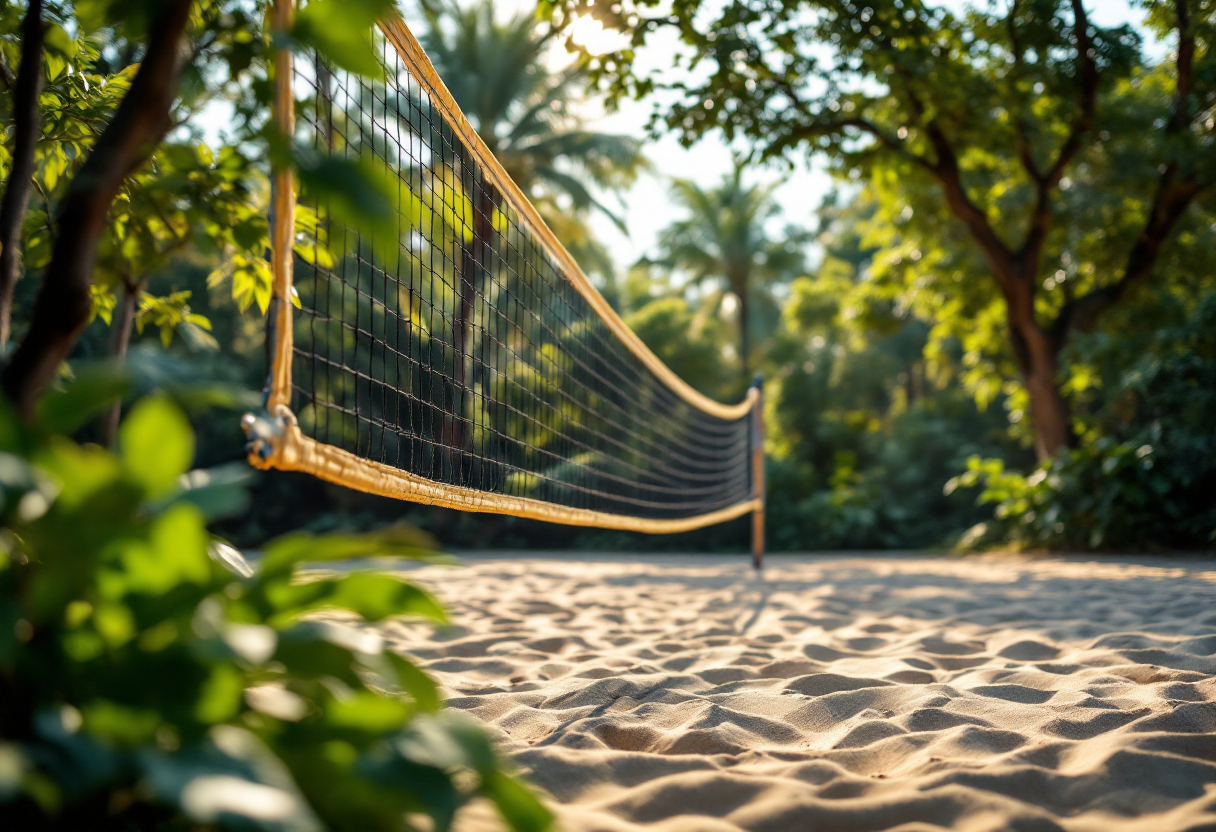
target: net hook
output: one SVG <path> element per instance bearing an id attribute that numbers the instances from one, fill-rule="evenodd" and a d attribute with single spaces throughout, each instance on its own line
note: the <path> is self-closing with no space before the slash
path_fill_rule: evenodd
<path id="1" fill-rule="evenodd" d="M 264 462 L 278 455 L 282 447 L 288 427 L 296 425 L 295 415 L 284 405 L 276 405 L 272 411 L 246 412 L 241 419 L 241 426 L 247 438 L 246 445 L 247 454 Z"/>

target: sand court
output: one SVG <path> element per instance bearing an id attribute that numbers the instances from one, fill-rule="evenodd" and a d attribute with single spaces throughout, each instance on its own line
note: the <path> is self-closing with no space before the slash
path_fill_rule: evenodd
<path id="1" fill-rule="evenodd" d="M 450 703 L 493 727 L 517 765 L 550 796 L 564 828 L 573 832 L 713 832 L 809 830 L 1125 831 L 1216 830 L 1216 561 L 1141 558 L 1094 560 L 901 556 L 775 556 L 757 577 L 743 557 L 495 556 L 465 558 L 466 568 L 426 567 L 410 573 L 449 603 L 457 626 L 445 632 L 396 623 L 386 626 L 390 640 L 422 661 L 443 685 Z M 458 821 L 462 832 L 497 828 L 488 813 L 472 810 Z"/>

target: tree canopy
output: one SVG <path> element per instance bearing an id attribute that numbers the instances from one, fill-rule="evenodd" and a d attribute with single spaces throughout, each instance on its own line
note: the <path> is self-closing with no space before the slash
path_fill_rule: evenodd
<path id="1" fill-rule="evenodd" d="M 1163 279 L 1162 259 L 1174 257 L 1186 230 L 1206 227 L 1216 169 L 1212 107 L 1216 100 L 1216 8 L 1206 0 L 1150 4 L 1149 30 L 1171 46 L 1166 60 L 1153 61 L 1132 28 L 1095 26 L 1082 0 L 1014 0 L 955 10 L 914 0 L 831 0 L 710 4 L 699 0 L 618 3 L 573 0 L 548 5 L 556 26 L 567 26 L 587 14 L 630 33 L 630 47 L 608 55 L 582 54 L 583 65 L 610 94 L 639 96 L 663 89 L 657 121 L 690 143 L 715 130 L 765 159 L 796 159 L 823 152 L 840 175 L 872 183 L 892 217 L 923 218 L 946 246 L 928 245 L 921 218 L 890 249 L 905 286 L 932 286 L 957 309 L 954 330 L 983 342 L 975 358 L 1018 380 L 1026 395 L 1041 458 L 1077 441 L 1066 395 L 1063 351 L 1076 332 L 1093 329 L 1108 309 Z M 645 75 L 635 71 L 639 50 L 661 31 L 675 31 L 683 47 L 666 73 Z"/>

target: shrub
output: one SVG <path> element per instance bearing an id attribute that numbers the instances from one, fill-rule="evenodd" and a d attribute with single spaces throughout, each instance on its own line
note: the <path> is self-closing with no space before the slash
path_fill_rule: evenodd
<path id="1" fill-rule="evenodd" d="M 967 472 L 946 484 L 947 493 L 960 486 L 983 486 L 979 501 L 995 505 L 995 520 L 964 535 L 964 547 L 999 542 L 1025 548 L 1125 550 L 1143 548 L 1201 549 L 1216 545 L 1216 293 L 1200 302 L 1183 325 L 1161 331 L 1149 349 L 1106 395 L 1106 404 L 1095 419 L 1097 438 L 1078 449 L 1065 452 L 1026 475 L 1008 471 L 1000 460 L 969 458 Z"/>
<path id="2" fill-rule="evenodd" d="M 974 454 L 988 455 L 1001 450 L 994 414 L 978 413 L 969 400 L 950 391 L 941 391 L 935 399 L 919 401 L 898 413 L 888 415 L 878 426 L 864 425 L 852 428 L 831 413 L 805 420 L 813 425 L 815 440 L 806 447 L 821 453 L 812 455 L 801 452 L 769 462 L 770 539 L 774 549 L 855 549 L 917 548 L 938 545 L 982 519 L 986 513 L 961 496 L 944 495 L 940 486 Z"/>
<path id="3" fill-rule="evenodd" d="M 234 550 L 209 535 L 205 522 L 241 504 L 240 486 L 200 471 L 188 473 L 194 437 L 183 415 L 168 399 L 154 396 L 139 403 L 123 424 L 117 454 L 56 435 L 32 436 L 9 413 L 0 413 L 0 517 L 5 555 L 0 561 L 0 812 L 6 828 L 119 830 L 164 829 L 386 830 L 447 829 L 460 806 L 480 796 L 493 801 L 513 830 L 547 828 L 549 813 L 521 783 L 508 775 L 482 728 L 442 711 L 436 684 L 408 659 L 387 649 L 369 622 L 404 614 L 442 624 L 445 612 L 427 591 L 375 568 L 300 571 L 300 566 L 385 556 L 433 561 L 437 556 L 420 533 L 403 527 L 361 536 L 289 535 L 268 544 L 255 570 Z M 79 389 L 53 396 L 40 424 L 56 424 L 82 411 Z"/>

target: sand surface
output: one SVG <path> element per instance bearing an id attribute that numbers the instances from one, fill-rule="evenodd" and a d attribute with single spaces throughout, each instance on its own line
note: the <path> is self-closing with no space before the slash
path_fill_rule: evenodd
<path id="1" fill-rule="evenodd" d="M 868 830 L 1074 830 L 1078 832 L 1216 830 L 1216 561 L 1142 558 L 1105 561 L 911 557 L 774 557 L 759 580 L 741 557 L 466 558 L 467 569 L 428 567 L 410 573 L 450 604 L 457 626 L 443 633 L 393 623 L 389 637 L 428 666 L 457 707 L 492 725 L 518 766 L 550 796 L 565 830 L 688 832 Z M 459 819 L 461 832 L 497 828 L 490 815 L 476 808 Z"/>

